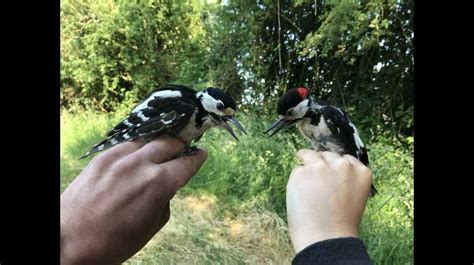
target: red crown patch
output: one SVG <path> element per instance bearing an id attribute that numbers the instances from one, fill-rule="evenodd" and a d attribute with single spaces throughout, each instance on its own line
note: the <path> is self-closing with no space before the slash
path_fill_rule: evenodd
<path id="1" fill-rule="evenodd" d="M 309 90 L 308 88 L 303 87 L 299 87 L 298 89 L 297 87 L 297 91 L 301 98 L 306 98 L 308 96 Z"/>

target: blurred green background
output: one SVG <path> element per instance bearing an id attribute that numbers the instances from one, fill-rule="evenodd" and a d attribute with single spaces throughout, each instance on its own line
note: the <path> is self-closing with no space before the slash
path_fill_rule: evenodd
<path id="1" fill-rule="evenodd" d="M 135 264 L 289 264 L 294 254 L 287 233 L 285 210 L 285 185 L 290 172 L 297 163 L 294 156 L 297 150 L 309 146 L 294 128 L 268 139 L 262 132 L 275 117 L 276 102 L 286 89 L 303 85 L 314 88 L 318 97 L 342 108 L 351 114 L 367 146 L 379 194 L 369 201 L 361 226 L 361 235 L 375 264 L 413 264 L 413 147 L 414 137 L 413 92 L 413 1 L 174 1 L 62 0 L 61 5 L 61 191 L 78 175 L 89 160 L 76 160 L 93 144 L 100 140 L 110 128 L 123 118 L 144 95 L 160 85 L 172 83 L 189 85 L 199 90 L 209 86 L 218 86 L 230 93 L 238 103 L 238 117 L 249 133 L 238 144 L 224 131 L 212 128 L 198 144 L 209 150 L 209 157 L 200 171 L 172 202 L 172 216 L 169 224 L 143 249 L 126 263 Z"/>

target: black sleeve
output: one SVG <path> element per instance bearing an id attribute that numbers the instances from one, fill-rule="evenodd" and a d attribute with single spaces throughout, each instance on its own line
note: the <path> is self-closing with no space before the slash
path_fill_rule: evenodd
<path id="1" fill-rule="evenodd" d="M 307 264 L 336 265 L 373 265 L 368 255 L 363 241 L 357 238 L 349 237 L 345 238 L 338 238 L 321 241 L 308 246 L 297 254 L 292 261 L 292 265 Z"/>

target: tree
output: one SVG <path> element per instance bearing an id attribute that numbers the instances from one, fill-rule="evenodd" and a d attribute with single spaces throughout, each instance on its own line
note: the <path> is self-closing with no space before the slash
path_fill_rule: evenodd
<path id="1" fill-rule="evenodd" d="M 230 93 L 246 109 L 251 110 L 256 107 L 269 113 L 273 111 L 276 102 L 286 89 L 303 85 L 315 88 L 318 97 L 342 107 L 354 116 L 363 134 L 388 132 L 401 138 L 413 135 L 413 68 L 413 0 L 402 1 L 388 0 L 381 1 L 261 0 L 255 2 L 243 0 L 205 3 L 198 1 L 179 3 L 167 1 L 92 1 L 64 0 L 61 7 L 61 93 L 63 106 L 80 104 L 112 110 L 123 101 L 136 100 L 155 87 L 167 83 L 181 83 L 201 89 L 207 86 L 218 86 Z"/>
<path id="2" fill-rule="evenodd" d="M 89 1 L 64 0 L 61 4 L 61 101 L 63 105 L 68 106 L 74 103 L 85 106 L 93 105 L 105 110 L 112 110 L 121 102 L 127 98 L 139 98 L 159 85 L 173 81 L 179 67 L 176 58 L 187 44 L 190 38 L 190 32 L 193 27 L 194 18 L 199 15 L 193 3 L 178 4 L 167 1 L 158 1 L 154 0 L 144 1 Z"/>

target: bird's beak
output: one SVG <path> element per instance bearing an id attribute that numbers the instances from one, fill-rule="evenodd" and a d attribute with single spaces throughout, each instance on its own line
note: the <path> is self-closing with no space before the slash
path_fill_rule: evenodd
<path id="1" fill-rule="evenodd" d="M 270 134 L 270 138 L 271 137 L 277 133 L 279 131 L 284 128 L 286 128 L 290 126 L 296 122 L 296 120 L 285 120 L 280 118 L 271 125 L 265 132 L 266 133 L 268 133 L 273 130 L 274 131 Z"/>
<path id="2" fill-rule="evenodd" d="M 238 120 L 234 118 L 231 116 L 224 116 L 226 117 L 221 117 L 222 123 L 221 123 L 223 128 L 224 127 L 232 136 L 235 140 L 239 141 L 233 129 L 227 123 L 227 121 L 229 121 L 233 124 L 240 130 L 245 134 L 247 134 L 245 130 Z"/>

